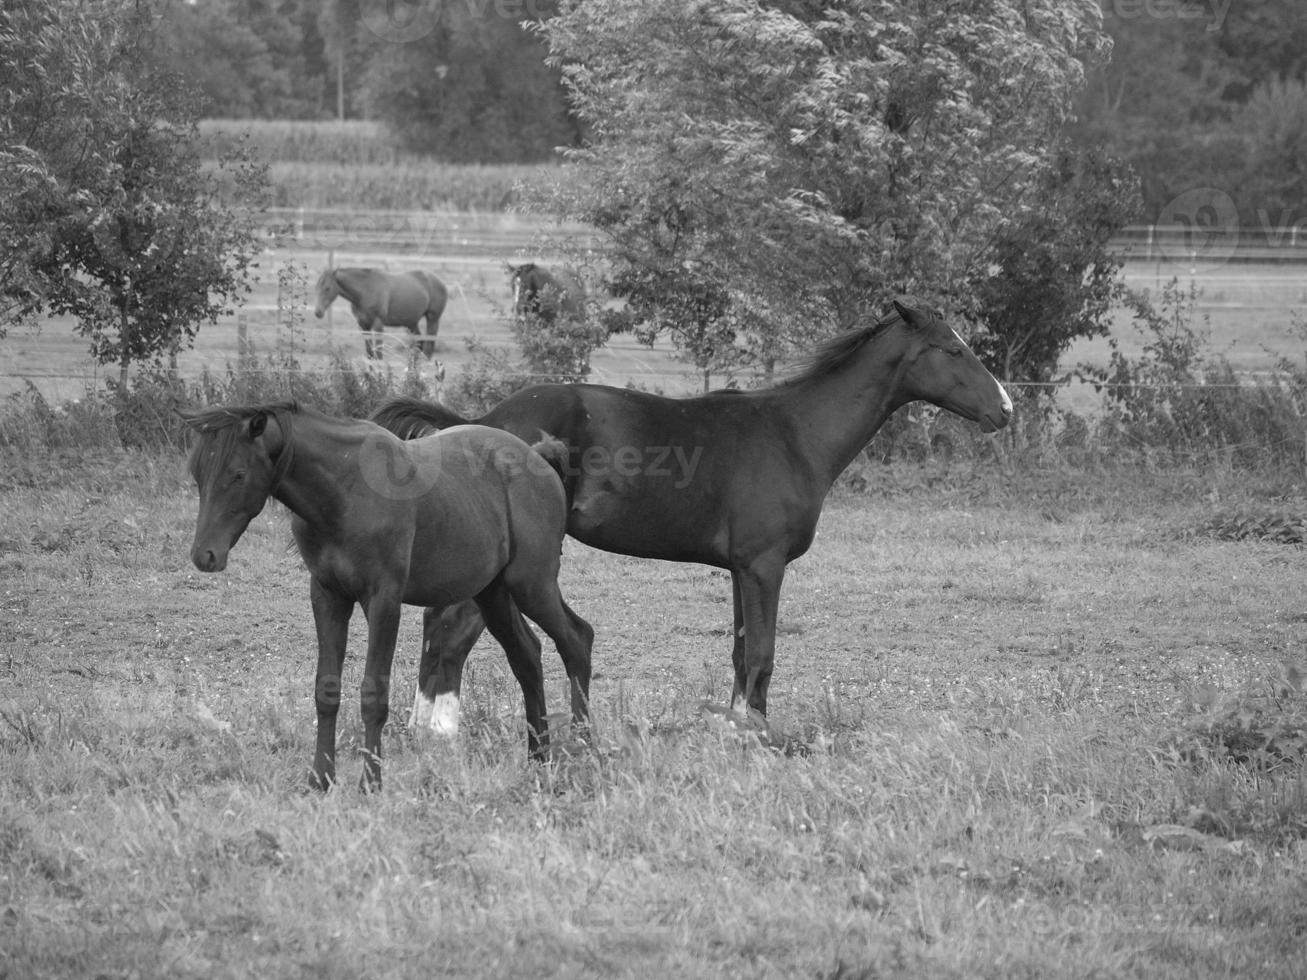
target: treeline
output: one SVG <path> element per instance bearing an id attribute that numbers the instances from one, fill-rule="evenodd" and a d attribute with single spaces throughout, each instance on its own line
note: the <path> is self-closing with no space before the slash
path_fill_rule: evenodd
<path id="1" fill-rule="evenodd" d="M 558 72 L 545 64 L 546 46 L 523 22 L 554 16 L 556 0 L 415 0 L 406 4 L 371 0 L 171 0 L 162 10 L 163 57 L 201 89 L 209 116 L 239 119 L 368 119 L 383 123 L 391 147 L 453 163 L 523 163 L 551 159 L 557 147 L 578 144 L 582 126 L 570 115 Z M 1141 180 L 1143 221 L 1184 221 L 1230 230 L 1232 225 L 1277 245 L 1297 225 L 1307 235 L 1307 23 L 1300 0 L 1102 0 L 1104 23 L 1115 44 L 1111 63 L 1090 72 L 1074 134 L 1077 144 L 1103 148 L 1131 164 Z"/>
<path id="2" fill-rule="evenodd" d="M 1287 243 L 1296 224 L 1299 238 L 1307 237 L 1307 12 L 1299 0 L 1103 0 L 1104 25 L 1115 43 L 1110 63 L 1091 73 L 1079 105 L 1075 137 L 1081 145 L 1103 147 L 1130 163 L 1140 178 L 1144 220 L 1179 224 L 1189 219 L 1197 228 L 1233 232 L 1274 245 Z"/>
<path id="3" fill-rule="evenodd" d="M 521 22 L 551 15 L 553 4 L 544 0 L 389 3 L 370 0 L 210 0 L 199 3 L 171 0 L 160 7 L 160 59 L 199 89 L 207 115 L 214 118 L 315 120 L 336 118 L 377 120 L 385 125 L 390 143 L 399 150 L 455 163 L 521 163 L 548 160 L 559 146 L 577 143 L 580 129 L 569 114 L 558 72 L 546 65 L 544 44 Z"/>

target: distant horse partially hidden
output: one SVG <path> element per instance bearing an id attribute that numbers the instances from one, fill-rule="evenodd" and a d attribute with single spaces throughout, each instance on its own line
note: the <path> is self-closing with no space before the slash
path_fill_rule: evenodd
<path id="1" fill-rule="evenodd" d="M 321 319 L 337 296 L 342 296 L 349 302 L 364 337 L 365 348 L 368 358 L 381 357 L 380 340 L 373 336 L 385 326 L 402 326 L 420 337 L 419 322 L 425 318 L 427 340 L 421 341 L 420 347 L 427 359 L 433 356 L 440 318 L 447 303 L 447 288 L 437 277 L 424 271 L 395 273 L 369 268 L 330 268 L 323 271 L 316 284 L 315 316 Z"/>
<path id="2" fill-rule="evenodd" d="M 318 642 L 316 686 L 317 738 L 312 773 L 313 785 L 325 789 L 335 781 L 335 733 L 348 624 L 357 603 L 367 618 L 368 644 L 361 694 L 364 727 L 364 788 L 380 788 L 381 733 L 389 712 L 389 681 L 402 603 L 426 606 L 436 615 L 448 605 L 470 601 L 504 649 L 524 696 L 529 751 L 536 757 L 546 750 L 545 701 L 539 641 L 520 616 L 524 612 L 555 641 L 570 679 L 573 720 L 586 722 L 593 631 L 562 599 L 557 582 L 567 502 L 556 466 L 529 445 L 503 430 L 466 425 L 406 443 L 371 422 L 333 419 L 290 403 L 182 413 L 199 437 L 188 461 L 201 498 L 191 559 L 202 572 L 221 572 L 235 543 L 271 496 L 293 512 L 292 533 L 310 573 L 310 594 Z M 457 717 L 457 701 L 430 699 L 436 729 Z"/>
<path id="3" fill-rule="evenodd" d="M 508 265 L 514 301 L 514 314 L 519 317 L 531 316 L 546 324 L 552 324 L 560 317 L 567 319 L 581 319 L 584 314 L 585 291 L 578 277 L 565 268 L 553 272 L 533 262 L 516 266 Z"/>
<path id="4" fill-rule="evenodd" d="M 570 448 L 564 478 L 569 506 L 568 533 L 588 545 L 620 554 L 707 564 L 731 571 L 734 603 L 732 710 L 756 723 L 766 714 L 768 685 L 773 671 L 778 603 L 785 567 L 811 545 L 823 502 L 833 482 L 896 409 L 913 400 L 926 400 L 994 431 L 1008 424 L 1013 406 L 1006 392 L 941 316 L 907 299 L 876 324 L 839 335 L 817 349 L 789 379 L 767 389 L 674 399 L 622 388 L 593 385 L 540 385 L 515 393 L 477 421 L 534 439 L 547 432 Z M 475 608 L 460 606 L 426 613 L 422 676 L 461 664 L 483 627 Z M 402 398 L 386 402 L 372 418 L 398 435 L 412 437 L 465 421 L 440 405 Z"/>

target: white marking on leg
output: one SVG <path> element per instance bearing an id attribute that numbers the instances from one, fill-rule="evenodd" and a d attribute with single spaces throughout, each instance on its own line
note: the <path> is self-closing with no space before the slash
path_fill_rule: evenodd
<path id="1" fill-rule="evenodd" d="M 415 685 L 415 695 L 409 723 L 410 730 L 414 730 L 429 726 L 432 702 L 422 694 L 420 685 Z"/>
<path id="2" fill-rule="evenodd" d="M 457 694 L 452 692 L 447 692 L 435 696 L 430 702 L 430 715 L 428 723 L 429 729 L 438 734 L 452 737 L 457 735 L 459 724 L 459 698 Z"/>

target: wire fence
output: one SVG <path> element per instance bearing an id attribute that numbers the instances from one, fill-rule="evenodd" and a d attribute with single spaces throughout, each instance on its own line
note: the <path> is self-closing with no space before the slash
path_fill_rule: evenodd
<path id="1" fill-rule="evenodd" d="M 177 355 L 181 375 L 196 376 L 205 370 L 222 372 L 244 359 L 243 371 L 262 371 L 248 355 L 284 352 L 301 359 L 304 371 L 333 372 L 332 359 L 339 350 L 362 359 L 362 336 L 347 313 L 327 312 L 324 324 L 299 323 L 297 336 L 287 336 L 284 319 L 308 317 L 307 283 L 299 296 L 287 296 L 274 266 L 309 268 L 354 262 L 390 268 L 418 263 L 438 273 L 452 290 L 437 358 L 451 374 L 470 362 L 460 338 L 474 336 L 491 345 L 508 346 L 513 343 L 505 325 L 508 302 L 504 264 L 530 257 L 540 262 L 559 258 L 558 241 L 567 238 L 574 248 L 599 249 L 600 243 L 592 230 L 580 225 L 553 225 L 519 214 L 293 208 L 268 210 L 262 217 L 269 244 L 263 274 L 248 302 L 237 315 L 203 328 L 194 348 Z M 1227 229 L 1192 229 L 1154 225 L 1125 228 L 1112 245 L 1125 262 L 1126 282 L 1140 288 L 1158 287 L 1173 277 L 1191 280 L 1202 292 L 1201 310 L 1230 318 L 1288 317 L 1307 307 L 1307 234 L 1296 226 L 1252 239 Z M 0 343 L 0 396 L 35 388 L 52 398 L 78 397 L 83 391 L 99 389 L 117 371 L 91 362 L 82 339 L 57 320 L 35 335 L 13 329 Z M 691 391 L 703 388 L 703 374 L 670 355 L 674 352 L 617 341 L 599 349 L 592 362 L 595 381 Z M 392 328 L 383 335 L 390 370 L 408 369 L 408 345 L 421 339 Z M 1055 382 L 1015 382 L 1013 390 L 1089 390 L 1103 387 L 1079 378 Z M 1238 384 L 1281 383 L 1274 371 L 1251 369 L 1238 371 Z M 1141 382 L 1139 389 L 1168 387 Z M 537 377 L 521 372 L 519 381 Z"/>

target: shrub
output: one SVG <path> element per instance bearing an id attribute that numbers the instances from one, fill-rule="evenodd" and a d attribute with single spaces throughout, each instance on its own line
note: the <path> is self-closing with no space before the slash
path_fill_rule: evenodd
<path id="1" fill-rule="evenodd" d="M 292 398 L 304 405 L 341 417 L 367 417 L 384 399 L 399 394 L 432 399 L 435 395 L 416 369 L 397 374 L 389 365 L 383 372 L 360 366 L 338 351 L 324 369 L 303 369 L 293 357 L 285 353 L 229 364 L 223 374 L 205 370 L 198 379 L 186 380 L 163 367 L 140 371 L 127 386 L 110 385 L 108 391 L 88 393 L 85 398 L 52 407 L 35 387 L 9 398 L 0 419 L 0 448 L 23 450 L 54 448 L 125 448 L 176 451 L 187 443 L 176 409 L 184 406 L 261 403 Z"/>
<path id="2" fill-rule="evenodd" d="M 1253 380 L 1241 377 L 1224 358 L 1207 354 L 1206 336 L 1192 322 L 1198 295 L 1193 285 L 1186 292 L 1173 280 L 1164 287 L 1157 307 L 1144 294 L 1128 293 L 1128 302 L 1146 338 L 1141 357 L 1132 360 L 1121 352 L 1114 338 L 1108 369 L 1079 368 L 1081 376 L 1090 379 L 1108 398 L 1108 412 L 1099 429 L 1099 439 L 1129 449 L 1143 449 L 1201 459 L 1216 457 L 1247 466 L 1283 465 L 1295 468 L 1307 467 L 1307 368 L 1284 360 L 1274 375 Z"/>
<path id="3" fill-rule="evenodd" d="M 479 417 L 500 401 L 537 380 L 518 363 L 509 349 L 489 347 L 475 337 L 466 342 L 473 359 L 455 377 L 445 390 L 444 402 L 455 411 L 467 417 Z"/>

